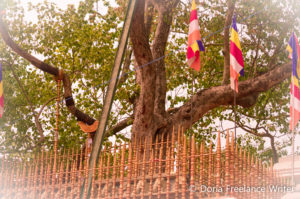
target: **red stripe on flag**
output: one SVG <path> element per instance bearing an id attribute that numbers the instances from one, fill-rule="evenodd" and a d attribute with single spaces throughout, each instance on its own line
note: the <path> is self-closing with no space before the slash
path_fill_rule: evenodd
<path id="1" fill-rule="evenodd" d="M 291 90 L 292 95 L 293 95 L 298 99 L 300 100 L 300 90 L 295 84 L 294 87 L 294 91 L 292 88 L 293 88 L 293 84 L 291 84 Z"/>
<path id="2" fill-rule="evenodd" d="M 194 20 L 198 20 L 197 15 L 197 10 L 192 10 L 191 13 L 190 18 L 190 22 L 192 22 Z"/>
<path id="3" fill-rule="evenodd" d="M 297 123 L 300 119 L 300 112 L 295 109 L 293 111 L 293 107 L 290 107 L 291 118 L 290 121 L 290 130 L 292 130 L 297 124 Z M 292 113 L 294 113 L 294 118 L 292 114 Z"/>
<path id="4" fill-rule="evenodd" d="M 187 49 L 187 58 L 190 59 L 195 56 L 195 54 L 191 47 L 189 46 Z"/>
<path id="5" fill-rule="evenodd" d="M 195 54 L 196 59 L 195 60 L 191 65 L 190 67 L 196 70 L 197 71 L 201 70 L 200 69 L 200 62 L 199 51 L 196 51 Z"/>
<path id="6" fill-rule="evenodd" d="M 243 67 L 244 67 L 244 64 L 242 52 L 236 45 L 234 42 L 230 41 L 230 54 L 232 54 L 236 59 L 239 64 Z"/>

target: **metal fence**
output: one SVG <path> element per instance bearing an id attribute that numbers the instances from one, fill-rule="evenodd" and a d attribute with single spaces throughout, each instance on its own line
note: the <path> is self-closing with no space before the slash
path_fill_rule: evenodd
<path id="1" fill-rule="evenodd" d="M 226 196 L 238 198 L 270 198 L 274 199 L 279 198 L 289 189 L 290 179 L 278 177 L 278 173 L 273 170 L 272 164 L 267 165 L 237 146 L 232 135 L 230 143 L 229 132 L 227 135 L 225 148 L 221 150 L 221 141 L 219 132 L 215 151 L 211 145 L 209 146 L 195 141 L 194 137 L 188 137 L 181 132 L 173 132 L 163 139 L 159 137 L 151 143 L 140 140 L 121 144 L 107 145 L 103 148 L 97 164 L 93 165 L 93 178 L 91 198 L 117 198 L 121 199 L 128 198 L 168 198 L 210 198 Z M 52 198 L 80 198 L 81 187 L 90 172 L 88 163 L 90 151 L 88 147 L 84 149 L 72 149 L 60 152 L 43 151 L 34 158 L 27 161 L 10 160 L 3 158 L 0 162 L 0 198 L 8 199 L 13 198 L 19 199 Z M 87 197 L 87 190 L 84 190 L 84 197 Z"/>

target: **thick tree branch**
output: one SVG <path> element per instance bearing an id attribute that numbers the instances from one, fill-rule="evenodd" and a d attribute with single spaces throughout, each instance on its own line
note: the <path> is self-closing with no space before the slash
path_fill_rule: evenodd
<path id="1" fill-rule="evenodd" d="M 13 41 L 9 35 L 9 34 L 1 17 L 0 18 L 0 31 L 3 39 L 8 46 L 11 47 L 12 50 L 27 60 L 33 65 L 43 71 L 52 75 L 57 76 L 59 71 L 58 69 L 48 64 L 41 61 L 35 57 L 31 55 L 25 51 Z"/>
<path id="2" fill-rule="evenodd" d="M 222 85 L 224 85 L 228 83 L 229 82 L 230 68 L 230 58 L 229 45 L 230 47 L 229 38 L 230 26 L 232 19 L 235 7 L 235 0 L 228 0 L 227 2 L 228 8 L 225 21 L 224 28 L 224 47 L 223 51 L 224 57 L 224 68 Z"/>
<path id="3" fill-rule="evenodd" d="M 39 69 L 45 72 L 55 76 L 57 77 L 59 74 L 59 69 L 39 60 L 25 51 L 13 41 L 9 35 L 9 34 L 1 17 L 0 18 L 0 32 L 5 43 L 15 52 L 22 57 L 27 60 L 33 65 Z M 63 73 L 63 78 L 62 76 L 64 91 L 64 95 L 66 103 L 66 105 L 68 109 L 77 119 L 77 120 L 82 121 L 90 125 L 94 123 L 95 119 L 84 113 L 75 107 L 75 103 L 72 96 L 72 92 L 71 83 L 69 78 L 67 74 Z"/>
<path id="4" fill-rule="evenodd" d="M 132 128 L 133 137 L 135 133 L 141 133 L 150 136 L 153 131 L 154 125 L 154 117 L 153 113 L 154 111 L 155 89 L 155 64 L 150 64 L 136 71 L 136 76 L 137 82 L 140 87 L 140 91 L 138 99 L 136 101 L 134 112 L 135 121 Z M 149 41 L 147 35 L 145 34 L 146 30 L 144 18 L 145 2 L 144 0 L 139 0 L 136 6 L 136 10 L 130 33 L 130 39 L 132 43 L 135 60 L 136 63 L 135 66 L 137 70 L 137 66 L 141 66 L 147 64 L 153 60 L 152 53 L 150 47 Z"/>
<path id="5" fill-rule="evenodd" d="M 132 116 L 129 117 L 121 121 L 117 124 L 106 131 L 105 136 L 105 137 L 109 137 L 116 134 L 127 127 L 131 125 L 132 125 L 134 118 L 133 114 Z"/>
<path id="6" fill-rule="evenodd" d="M 151 4 L 150 0 L 146 0 L 145 9 L 145 27 L 146 33 L 145 31 L 146 36 L 148 39 L 148 41 L 150 37 L 151 25 L 152 27 L 153 11 L 154 13 L 152 2 Z"/>
<path id="7" fill-rule="evenodd" d="M 172 17 L 174 14 L 174 9 L 178 6 L 179 0 L 165 1 L 159 0 L 161 1 L 153 1 L 155 7 L 158 12 L 158 24 L 156 30 L 152 48 L 152 53 L 154 59 L 164 56 L 170 30 L 172 23 Z M 155 71 L 156 75 L 155 106 L 154 109 L 156 116 L 158 127 L 165 125 L 166 121 L 165 120 L 166 113 L 165 108 L 165 103 L 167 88 L 166 79 L 165 60 L 161 59 L 155 63 L 156 69 Z"/>
<path id="8" fill-rule="evenodd" d="M 186 129 L 196 122 L 205 114 L 212 109 L 222 105 L 233 105 L 233 93 L 229 85 L 224 85 L 222 86 L 212 87 L 212 88 L 199 91 L 186 103 L 182 106 L 179 109 L 172 117 L 173 123 L 178 125 L 178 121 L 181 121 L 181 125 Z M 239 92 L 237 95 L 237 104 L 243 106 L 243 99 L 248 97 L 254 95 L 258 96 L 259 93 L 264 92 L 277 85 L 289 77 L 292 69 L 291 63 L 287 63 L 253 79 L 246 80 L 239 83 Z M 191 109 L 191 104 L 192 102 L 193 109 Z M 193 117 L 190 116 L 193 115 Z"/>

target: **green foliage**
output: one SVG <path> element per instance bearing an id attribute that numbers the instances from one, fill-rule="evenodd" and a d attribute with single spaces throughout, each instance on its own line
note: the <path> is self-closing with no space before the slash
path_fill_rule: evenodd
<path id="1" fill-rule="evenodd" d="M 102 1 L 108 11 L 104 14 L 99 14 L 95 8 L 96 0 L 86 0 L 81 2 L 78 7 L 70 5 L 66 10 L 61 10 L 53 3 L 46 2 L 38 5 L 30 5 L 29 9 L 38 13 L 38 21 L 34 23 L 26 21 L 24 17 L 24 10 L 18 5 L 9 0 L 0 1 L 0 7 L 6 9 L 5 20 L 9 27 L 10 33 L 15 41 L 29 52 L 43 58 L 46 62 L 67 72 L 70 76 L 76 106 L 93 117 L 98 118 L 101 111 L 119 36 L 124 15 L 127 4 L 126 0 L 117 0 L 118 7 L 112 7 L 109 1 Z M 199 22 L 206 51 L 201 54 L 202 67 L 199 73 L 189 69 L 186 63 L 186 46 L 190 9 L 190 5 L 182 1 L 174 12 L 173 21 L 165 57 L 167 80 L 167 102 L 168 108 L 178 107 L 184 103 L 197 91 L 221 85 L 223 74 L 224 57 L 222 52 L 223 48 L 223 29 L 227 9 L 226 2 L 213 0 L 201 3 L 199 14 Z M 289 0 L 282 1 L 276 0 L 272 1 L 256 0 L 250 1 L 237 1 L 236 9 L 239 32 L 245 61 L 245 77 L 241 77 L 240 81 L 252 78 L 278 65 L 287 62 L 287 55 L 284 50 L 288 39 L 292 30 L 299 32 L 299 23 L 296 19 L 299 15 L 300 8 L 298 4 L 291 4 Z M 40 72 L 31 66 L 25 61 L 12 53 L 1 40 L 0 45 L 0 60 L 3 64 L 5 105 L 5 112 L 3 117 L 0 121 L 1 128 L 0 135 L 0 150 L 16 154 L 26 151 L 30 146 L 34 146 L 38 143 L 39 135 L 35 126 L 31 109 L 7 65 L 11 64 L 15 69 L 33 104 L 36 112 L 50 99 L 56 96 L 56 83 L 51 76 Z M 238 120 L 245 126 L 259 121 L 259 127 L 263 127 L 273 135 L 281 135 L 286 133 L 288 129 L 288 108 L 289 82 L 286 81 L 269 91 L 260 95 L 256 105 L 247 109 L 238 106 L 237 113 Z M 134 72 L 130 72 L 125 82 L 119 85 L 116 95 L 112 114 L 108 123 L 109 128 L 125 117 L 133 113 L 133 105 L 130 100 L 139 93 L 139 88 L 136 84 Z M 188 133 L 194 133 L 197 140 L 206 140 L 215 139 L 215 131 L 219 130 L 221 122 L 234 119 L 232 107 L 220 106 L 207 114 L 196 123 Z M 86 135 L 81 132 L 74 117 L 69 113 L 61 99 L 60 107 L 59 148 L 65 148 L 82 144 Z M 52 147 L 55 122 L 55 100 L 47 105 L 40 118 L 45 133 L 46 141 L 42 144 L 49 148 Z M 265 149 L 264 140 L 245 135 L 239 138 L 241 145 L 252 151 L 258 151 L 262 154 L 269 155 L 269 151 Z M 152 41 L 157 24 L 155 16 L 150 38 Z M 123 135 L 118 135 L 117 140 L 125 139 Z M 241 20 L 255 13 L 252 17 Z M 256 129 L 259 134 L 262 129 Z"/>

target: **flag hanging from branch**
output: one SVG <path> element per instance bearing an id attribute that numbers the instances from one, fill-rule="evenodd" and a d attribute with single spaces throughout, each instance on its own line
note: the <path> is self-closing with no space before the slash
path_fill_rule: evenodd
<path id="1" fill-rule="evenodd" d="M 231 88 L 237 92 L 238 92 L 238 79 L 240 75 L 243 76 L 244 76 L 244 64 L 242 52 L 239 38 L 238 33 L 236 22 L 236 17 L 234 14 L 231 32 L 230 47 L 230 74 Z"/>
<path id="2" fill-rule="evenodd" d="M 2 71 L 2 67 L 0 62 L 0 118 L 1 118 L 3 114 L 4 104 L 3 90 L 3 86 Z"/>
<path id="3" fill-rule="evenodd" d="M 199 71 L 201 66 L 200 65 L 200 51 L 204 51 L 205 50 L 203 44 L 201 40 L 200 29 L 198 22 L 197 11 L 195 0 L 193 0 L 192 4 L 192 8 L 190 18 L 189 29 L 188 40 L 187 57 L 187 61 L 189 66 L 197 71 Z"/>
<path id="4" fill-rule="evenodd" d="M 300 49 L 299 45 L 298 40 L 295 34 L 293 33 L 288 44 L 287 49 L 291 55 L 289 56 L 292 60 L 292 73 L 291 88 L 290 109 L 290 119 L 291 117 L 290 124 L 290 130 L 293 130 L 300 119 L 300 94 L 299 87 L 300 67 Z"/>

